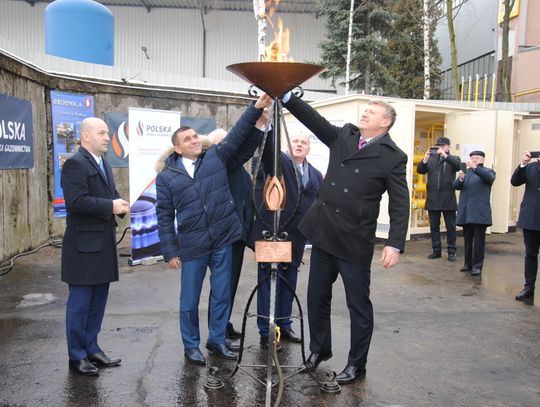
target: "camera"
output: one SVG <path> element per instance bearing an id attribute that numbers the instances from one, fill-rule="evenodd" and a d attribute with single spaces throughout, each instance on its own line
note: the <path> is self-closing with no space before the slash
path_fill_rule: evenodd
<path id="1" fill-rule="evenodd" d="M 540 151 L 530 151 L 530 157 L 533 158 L 540 158 Z"/>
<path id="2" fill-rule="evenodd" d="M 467 170 L 467 167 L 465 162 L 461 162 L 460 165 L 460 170 L 464 172 L 468 171 Z"/>
<path id="3" fill-rule="evenodd" d="M 437 157 L 438 155 L 437 150 L 438 152 L 439 147 L 437 146 L 432 146 L 429 148 L 430 152 L 430 156 L 433 157 Z"/>

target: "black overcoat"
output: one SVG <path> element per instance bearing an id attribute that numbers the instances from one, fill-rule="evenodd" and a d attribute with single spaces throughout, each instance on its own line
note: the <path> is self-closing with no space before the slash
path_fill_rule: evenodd
<path id="1" fill-rule="evenodd" d="M 284 106 L 320 139 L 330 150 L 330 158 L 327 172 L 316 199 L 299 224 L 299 230 L 316 246 L 335 256 L 356 264 L 370 265 L 373 255 L 377 225 L 381 199 L 384 193 L 388 191 L 390 224 L 381 227 L 389 227 L 387 245 L 403 251 L 409 222 L 409 193 L 406 178 L 407 155 L 398 148 L 387 133 L 377 141 L 358 151 L 359 133 L 357 126 L 348 123 L 342 127 L 334 126 L 304 101 L 293 96 Z"/>
<path id="2" fill-rule="evenodd" d="M 456 178 L 456 174 L 460 169 L 460 165 L 461 161 L 459 157 L 448 154 L 446 159 L 440 159 L 438 155 L 435 157 L 431 156 L 426 164 L 422 160 L 417 167 L 418 174 L 428 174 L 427 185 L 427 198 L 425 208 L 428 210 L 457 210 L 457 203 L 456 194 L 452 184 Z"/>
<path id="3" fill-rule="evenodd" d="M 116 243 L 116 221 L 112 211 L 113 207 L 112 200 L 120 198 L 115 186 L 111 166 L 103 159 L 107 180 L 102 174 L 94 157 L 83 147 L 64 163 L 61 175 L 61 185 L 63 190 L 67 212 L 66 227 L 63 240 L 61 280 L 72 285 L 93 285 L 107 283 L 118 280 L 118 265 Z"/>
<path id="4" fill-rule="evenodd" d="M 539 231 L 540 229 L 540 162 L 533 163 L 530 163 L 524 167 L 518 166 L 510 179 L 513 186 L 519 186 L 525 183 L 525 192 L 521 203 L 518 221 L 518 226 L 523 229 Z"/>

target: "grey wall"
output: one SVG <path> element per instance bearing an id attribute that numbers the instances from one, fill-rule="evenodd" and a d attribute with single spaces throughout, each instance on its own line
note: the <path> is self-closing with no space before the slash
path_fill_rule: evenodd
<path id="1" fill-rule="evenodd" d="M 62 235 L 65 225 L 64 218 L 53 218 L 52 203 L 54 184 L 52 165 L 52 131 L 50 111 L 50 89 L 94 95 L 95 101 L 95 115 L 104 118 L 104 112 L 117 111 L 126 111 L 130 107 L 137 107 L 180 111 L 187 116 L 196 117 L 214 117 L 220 127 L 230 128 L 240 116 L 248 102 L 248 98 L 241 95 L 227 94 L 215 92 L 201 92 L 183 89 L 120 86 L 106 83 L 99 83 L 46 74 L 31 67 L 0 52 L 0 93 L 32 101 L 34 140 L 34 168 L 26 170 L 0 170 L 0 261 L 39 245 L 51 238 Z M 128 168 L 114 169 L 114 174 L 118 190 L 123 197 L 128 198 Z M 129 221 L 125 219 L 118 224 L 121 231 Z"/>

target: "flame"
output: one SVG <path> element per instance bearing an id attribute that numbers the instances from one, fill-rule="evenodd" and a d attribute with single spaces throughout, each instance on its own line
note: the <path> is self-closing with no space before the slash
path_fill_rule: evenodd
<path id="1" fill-rule="evenodd" d="M 293 62 L 292 58 L 287 56 L 289 49 L 289 43 L 290 33 L 288 28 L 284 29 L 282 19 L 278 17 L 278 29 L 274 33 L 274 39 L 266 49 L 265 54 L 263 60 L 269 62 Z M 270 9 L 270 13 L 273 11 Z"/>

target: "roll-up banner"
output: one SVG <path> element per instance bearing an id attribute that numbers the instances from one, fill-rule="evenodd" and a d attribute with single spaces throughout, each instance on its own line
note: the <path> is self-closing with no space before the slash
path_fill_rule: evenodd
<path id="1" fill-rule="evenodd" d="M 156 210 L 156 189 L 155 185 L 156 171 L 156 164 L 161 154 L 171 146 L 171 134 L 181 126 L 181 112 L 134 108 L 129 108 L 129 127 L 130 131 L 129 146 L 129 176 L 131 215 L 132 249 L 132 261 L 161 255 L 161 249 L 159 240 Z"/>
<path id="2" fill-rule="evenodd" d="M 20 99 L 13 97 L 0 94 L 0 169 L 14 169 L 33 168 L 34 164 L 33 144 L 32 105 L 30 101 Z"/>
<path id="3" fill-rule="evenodd" d="M 79 146 L 80 134 L 80 124 L 85 118 L 94 116 L 94 96 L 77 94 L 66 93 L 55 91 L 51 91 L 51 108 L 53 140 L 54 194 L 53 208 L 55 217 L 66 217 L 66 212 L 64 198 L 60 180 L 61 169 L 65 161 L 76 152 Z"/>

